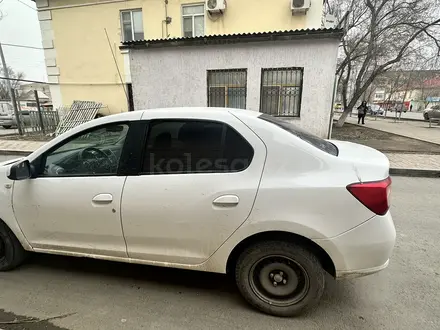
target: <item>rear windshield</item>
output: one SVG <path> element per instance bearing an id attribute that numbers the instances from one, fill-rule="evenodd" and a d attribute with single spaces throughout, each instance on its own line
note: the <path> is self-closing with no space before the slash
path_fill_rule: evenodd
<path id="1" fill-rule="evenodd" d="M 261 114 L 259 118 L 271 123 L 287 131 L 305 141 L 317 148 L 332 155 L 337 156 L 338 154 L 338 149 L 335 145 L 330 142 L 320 138 L 306 131 L 301 129 L 294 125 L 288 122 L 272 116 L 265 114 Z"/>

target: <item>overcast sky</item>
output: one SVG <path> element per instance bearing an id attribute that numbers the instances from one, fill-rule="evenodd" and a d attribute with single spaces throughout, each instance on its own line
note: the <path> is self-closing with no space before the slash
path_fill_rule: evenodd
<path id="1" fill-rule="evenodd" d="M 42 48 L 41 36 L 35 3 L 30 0 L 4 0 L 0 0 L 0 10 L 3 16 L 0 22 L 0 39 L 1 43 L 15 44 Z M 20 71 L 24 73 L 26 79 L 42 81 L 47 81 L 44 59 L 44 51 L 41 49 L 29 49 L 14 47 L 3 45 L 3 48 L 7 64 L 16 71 Z M 28 8 L 26 4 L 34 9 Z"/>

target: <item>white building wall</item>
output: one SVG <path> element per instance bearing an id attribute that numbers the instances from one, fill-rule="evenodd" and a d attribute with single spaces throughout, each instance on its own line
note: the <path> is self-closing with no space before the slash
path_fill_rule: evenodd
<path id="1" fill-rule="evenodd" d="M 326 137 L 328 132 L 337 55 L 339 39 L 318 39 L 313 40 L 280 41 L 272 42 L 244 43 L 240 44 L 175 47 L 168 47 L 130 50 L 130 63 L 135 110 L 165 107 L 194 106 L 207 106 L 207 70 L 216 69 L 247 69 L 247 96 L 246 105 L 247 109 L 259 111 L 260 103 L 261 68 L 293 67 L 303 67 L 304 71 L 300 118 L 289 118 L 298 125 L 322 137 Z"/>

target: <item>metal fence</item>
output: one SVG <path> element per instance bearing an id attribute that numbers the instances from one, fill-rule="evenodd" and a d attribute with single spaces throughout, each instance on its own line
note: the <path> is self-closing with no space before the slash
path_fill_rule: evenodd
<path id="1" fill-rule="evenodd" d="M 208 92 L 208 107 L 225 107 L 246 109 L 247 69 L 230 69 L 228 70 L 207 70 Z"/>
<path id="2" fill-rule="evenodd" d="M 300 117 L 301 100 L 303 80 L 303 68 L 274 68 L 272 69 L 262 69 L 261 78 L 260 103 L 260 112 L 276 116 Z"/>

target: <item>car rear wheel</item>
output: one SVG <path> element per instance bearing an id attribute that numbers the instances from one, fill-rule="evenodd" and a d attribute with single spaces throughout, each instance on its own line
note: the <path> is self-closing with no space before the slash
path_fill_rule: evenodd
<path id="1" fill-rule="evenodd" d="M 25 260 L 26 252 L 23 248 L 18 240 L 12 232 L 4 223 L 0 221 L 0 271 L 5 271 L 10 270 L 17 267 Z"/>
<path id="2" fill-rule="evenodd" d="M 10 129 L 11 127 L 11 125 L 3 125 L 2 127 L 5 129 Z"/>
<path id="3" fill-rule="evenodd" d="M 295 316 L 314 306 L 320 299 L 323 293 L 325 285 L 325 272 L 316 256 L 301 246 L 286 242 L 270 241 L 256 244 L 245 250 L 238 259 L 235 272 L 237 285 L 244 298 L 253 306 L 265 313 L 277 316 Z"/>
<path id="4" fill-rule="evenodd" d="M 425 120 L 429 120 L 429 115 L 426 113 L 423 114 Z"/>

